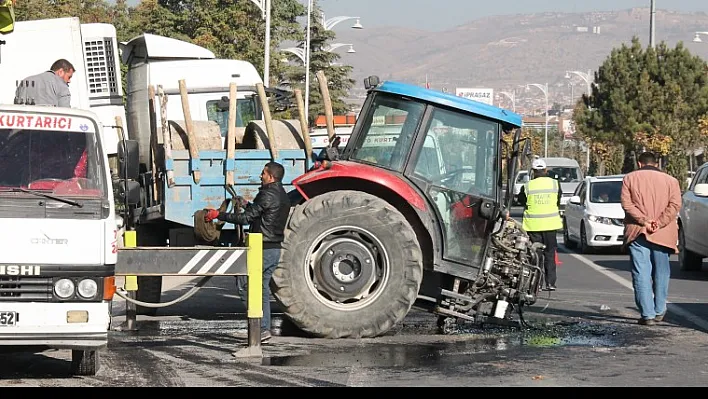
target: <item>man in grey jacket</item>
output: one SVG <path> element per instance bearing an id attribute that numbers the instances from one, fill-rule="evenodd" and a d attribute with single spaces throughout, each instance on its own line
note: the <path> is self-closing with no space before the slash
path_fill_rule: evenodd
<path id="1" fill-rule="evenodd" d="M 30 76 L 20 81 L 16 90 L 15 99 L 15 104 L 39 105 L 63 107 L 70 107 L 71 94 L 68 86 L 75 71 L 74 66 L 68 61 L 64 59 L 59 59 L 52 64 L 50 70 L 36 75 Z"/>

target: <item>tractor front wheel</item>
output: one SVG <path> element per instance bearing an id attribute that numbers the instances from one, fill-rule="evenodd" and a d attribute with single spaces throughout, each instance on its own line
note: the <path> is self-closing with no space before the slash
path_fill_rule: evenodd
<path id="1" fill-rule="evenodd" d="M 302 330 L 311 335 L 324 338 L 362 338 L 382 335 L 404 319 L 416 299 L 423 275 L 422 254 L 414 231 L 403 215 L 386 201 L 366 193 L 354 191 L 336 191 L 317 196 L 299 206 L 293 211 L 286 230 L 280 262 L 273 275 L 274 294 L 282 306 L 287 317 Z"/>

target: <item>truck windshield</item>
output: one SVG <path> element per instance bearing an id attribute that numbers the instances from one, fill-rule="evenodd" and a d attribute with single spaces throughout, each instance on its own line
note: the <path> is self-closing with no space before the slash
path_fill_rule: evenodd
<path id="1" fill-rule="evenodd" d="M 214 121 L 219 125 L 222 137 L 226 137 L 228 131 L 229 107 L 228 99 L 223 99 L 219 100 L 211 100 L 206 103 L 208 121 Z M 250 96 L 246 98 L 237 100 L 237 104 L 236 127 L 246 127 L 252 120 L 256 119 L 257 108 L 255 98 L 255 96 Z"/>
<path id="2" fill-rule="evenodd" d="M 8 192 L 18 188 L 70 197 L 93 198 L 106 198 L 106 184 L 95 134 L 72 131 L 38 130 L 28 129 L 0 129 L 0 192 Z"/>
<path id="3" fill-rule="evenodd" d="M 562 182 L 580 182 L 580 173 L 579 168 L 575 167 L 566 167 L 556 166 L 558 167 L 549 166 L 548 171 L 551 176 L 555 175 L 558 180 Z"/>

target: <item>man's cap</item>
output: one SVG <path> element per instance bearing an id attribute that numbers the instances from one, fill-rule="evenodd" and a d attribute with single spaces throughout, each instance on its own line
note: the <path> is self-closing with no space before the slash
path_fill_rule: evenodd
<path id="1" fill-rule="evenodd" d="M 532 169 L 537 170 L 541 170 L 546 169 L 546 164 L 544 160 L 539 158 L 540 159 L 537 159 L 533 160 L 532 165 Z"/>

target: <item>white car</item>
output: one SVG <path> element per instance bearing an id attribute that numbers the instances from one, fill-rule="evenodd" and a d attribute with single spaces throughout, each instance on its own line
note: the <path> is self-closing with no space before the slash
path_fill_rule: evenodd
<path id="1" fill-rule="evenodd" d="M 704 257 L 708 257 L 708 163 L 704 163 L 696 171 L 690 185 L 682 197 L 682 206 L 678 214 L 679 236 L 679 250 L 678 257 L 680 269 L 690 271 L 701 270 Z"/>
<path id="2" fill-rule="evenodd" d="M 528 177 L 529 175 L 527 170 L 518 171 L 514 182 L 513 197 L 513 204 L 518 204 L 518 196 L 522 187 L 528 182 Z"/>
<path id="3" fill-rule="evenodd" d="M 624 218 L 625 214 L 620 201 L 623 175 L 611 175 L 613 176 L 586 177 L 578 186 L 574 194 L 568 201 L 563 218 L 564 224 L 563 232 L 565 246 L 569 248 L 579 247 L 581 253 L 591 252 L 594 247 L 619 247 L 623 244 L 624 226 Z"/>

